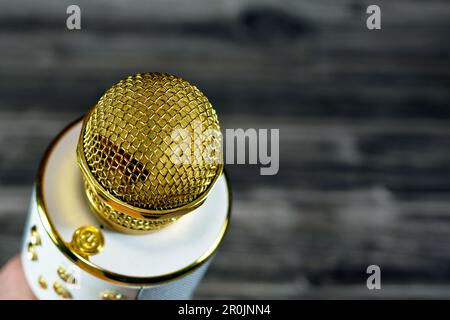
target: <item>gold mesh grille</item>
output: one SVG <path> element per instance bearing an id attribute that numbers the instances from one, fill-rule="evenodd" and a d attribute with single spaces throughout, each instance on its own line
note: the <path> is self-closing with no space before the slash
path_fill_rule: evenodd
<path id="1" fill-rule="evenodd" d="M 146 73 L 130 76 L 111 87 L 101 98 L 85 119 L 79 149 L 83 154 L 90 175 L 108 193 L 126 204 L 137 208 L 162 211 L 185 206 L 199 198 L 208 191 L 222 171 L 221 156 L 221 140 L 219 123 L 215 112 L 208 100 L 197 88 L 179 77 L 157 73 Z M 174 162 L 172 156 L 180 152 L 180 143 L 172 138 L 173 131 L 181 129 L 190 134 L 193 139 L 188 140 L 190 145 L 190 161 L 182 163 Z M 202 156 L 208 150 L 209 162 Z M 199 132 L 202 136 L 195 138 Z"/>

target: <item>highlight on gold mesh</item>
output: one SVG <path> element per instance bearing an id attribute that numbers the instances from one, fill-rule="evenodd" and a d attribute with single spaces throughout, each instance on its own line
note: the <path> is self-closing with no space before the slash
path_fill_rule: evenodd
<path id="1" fill-rule="evenodd" d="M 222 143 L 219 124 L 216 113 L 207 98 L 197 88 L 181 78 L 172 75 L 156 73 L 146 73 L 130 76 L 111 87 L 85 117 L 77 150 L 78 161 L 82 170 L 86 192 L 91 208 L 111 225 L 121 231 L 150 231 L 164 226 L 201 205 L 223 170 L 222 155 Z"/>

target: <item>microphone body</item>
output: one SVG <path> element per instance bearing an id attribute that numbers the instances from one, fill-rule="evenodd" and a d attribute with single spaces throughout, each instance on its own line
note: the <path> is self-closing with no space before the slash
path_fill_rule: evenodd
<path id="1" fill-rule="evenodd" d="M 50 145 L 43 158 L 32 197 L 24 234 L 22 252 L 22 264 L 27 281 L 38 299 L 99 299 L 112 300 L 135 299 L 189 299 L 205 273 L 228 228 L 230 218 L 231 192 L 225 173 L 218 170 L 213 184 L 208 187 L 208 196 L 203 198 L 200 204 L 190 207 L 189 213 L 178 216 L 163 226 L 137 234 L 122 232 L 132 221 L 131 216 L 120 222 L 120 228 L 103 216 L 99 216 L 97 211 L 108 205 L 116 205 L 101 196 L 92 197 L 86 187 L 86 173 L 80 174 L 78 147 L 81 140 L 86 119 L 75 121 L 63 130 Z M 175 179 L 170 181 L 175 188 L 179 185 Z M 125 212 L 130 215 L 135 212 L 131 209 Z M 171 208 L 170 215 L 177 211 Z"/>

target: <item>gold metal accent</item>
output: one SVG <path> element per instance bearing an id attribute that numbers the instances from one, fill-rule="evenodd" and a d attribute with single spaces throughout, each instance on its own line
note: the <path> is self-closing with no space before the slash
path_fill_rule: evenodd
<path id="1" fill-rule="evenodd" d="M 98 278 L 114 284 L 133 286 L 145 286 L 165 283 L 187 275 L 195 270 L 208 260 L 217 249 L 223 240 L 229 225 L 231 213 L 232 194 L 229 183 L 227 182 L 228 193 L 229 199 L 227 216 L 217 237 L 210 247 L 204 254 L 191 264 L 175 272 L 157 276 L 145 277 L 134 277 L 116 273 L 105 269 L 92 263 L 85 257 L 72 250 L 70 244 L 64 241 L 49 216 L 48 211 L 44 197 L 44 179 L 50 155 L 58 142 L 67 132 L 81 121 L 81 119 L 77 119 L 66 127 L 60 133 L 51 143 L 48 147 L 41 162 L 36 183 L 36 197 L 39 216 L 48 235 L 57 248 L 64 254 L 66 258 L 86 272 Z M 228 180 L 224 170 L 225 178 Z"/>
<path id="2" fill-rule="evenodd" d="M 102 249 L 105 243 L 103 235 L 101 231 L 95 227 L 91 226 L 86 226 L 78 228 L 73 234 L 72 239 L 70 244 L 71 248 L 78 253 L 83 256 L 88 257 L 92 255 L 98 254 Z"/>
<path id="3" fill-rule="evenodd" d="M 77 149 L 77 155 L 85 183 L 85 189 L 90 205 L 94 212 L 120 231 L 147 232 L 166 226 L 177 218 L 193 210 L 202 204 L 223 170 L 220 127 L 216 114 L 207 98 L 197 88 L 181 78 L 172 75 L 156 73 L 145 73 L 130 76 L 111 87 L 85 117 Z M 172 137 L 175 130 L 186 133 L 189 143 L 183 141 L 181 151 L 179 141 Z M 175 160 L 186 149 L 190 153 L 188 162 L 179 163 Z M 208 159 L 204 159 L 205 149 L 208 154 Z"/>
<path id="4" fill-rule="evenodd" d="M 37 232 L 37 227 L 34 225 L 31 229 L 31 235 L 30 242 L 35 246 L 40 246 L 42 244 L 40 235 L 38 231 Z"/>
<path id="5" fill-rule="evenodd" d="M 38 260 L 38 256 L 37 254 L 35 245 L 32 244 L 34 243 L 29 242 L 28 244 L 27 251 L 28 259 L 32 261 L 36 261 Z"/>
<path id="6" fill-rule="evenodd" d="M 71 273 L 64 268 L 64 267 L 61 266 L 57 268 L 57 273 L 60 279 L 67 283 L 72 284 L 76 284 L 76 280 L 72 273 Z"/>
<path id="7" fill-rule="evenodd" d="M 103 300 L 124 300 L 125 298 L 124 294 L 118 293 L 114 291 L 106 290 L 108 291 L 103 291 L 100 295 Z"/>
<path id="8" fill-rule="evenodd" d="M 102 202 L 89 183 L 85 179 L 84 186 L 86 195 L 89 201 L 89 205 L 93 212 L 104 222 L 114 229 L 128 233 L 139 233 L 139 230 L 146 231 L 150 231 L 158 229 L 172 222 L 168 220 L 146 220 L 134 218 L 126 214 L 113 209 L 110 205 L 105 202 Z M 177 218 L 172 218 L 174 222 Z"/>
<path id="9" fill-rule="evenodd" d="M 72 297 L 72 295 L 68 289 L 62 284 L 59 281 L 55 281 L 53 285 L 53 288 L 56 294 L 61 297 L 65 299 L 71 299 Z"/>
<path id="10" fill-rule="evenodd" d="M 45 278 L 41 275 L 38 278 L 38 282 L 39 286 L 43 289 L 47 289 L 47 282 Z"/>

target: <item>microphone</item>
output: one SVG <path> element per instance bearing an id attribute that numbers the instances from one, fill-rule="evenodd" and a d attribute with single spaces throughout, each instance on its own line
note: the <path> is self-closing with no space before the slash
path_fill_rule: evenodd
<path id="1" fill-rule="evenodd" d="M 174 130 L 189 130 L 194 136 L 194 130 L 199 129 L 203 132 L 213 130 L 220 133 L 219 123 L 215 112 L 208 100 L 196 87 L 177 77 L 155 73 L 134 76 L 121 81 L 109 89 L 85 118 L 78 145 L 78 160 L 84 177 L 86 193 L 93 211 L 117 230 L 128 232 L 145 232 L 160 228 L 174 221 L 179 217 L 191 211 L 201 204 L 222 172 L 223 165 L 220 161 L 220 141 L 213 144 L 215 158 L 211 161 L 203 161 L 201 153 L 188 164 L 176 164 L 171 159 L 179 145 L 171 138 Z M 200 144 L 206 141 L 196 141 Z"/>
<path id="2" fill-rule="evenodd" d="M 24 238 L 22 262 L 27 280 L 36 296 L 42 299 L 186 299 L 191 297 L 224 237 L 230 219 L 231 190 L 223 169 L 222 152 L 222 140 L 218 118 L 209 100 L 197 87 L 176 76 L 159 73 L 143 73 L 130 76 L 113 85 L 84 117 L 67 126 L 50 145 L 43 158 L 32 197 Z"/>

